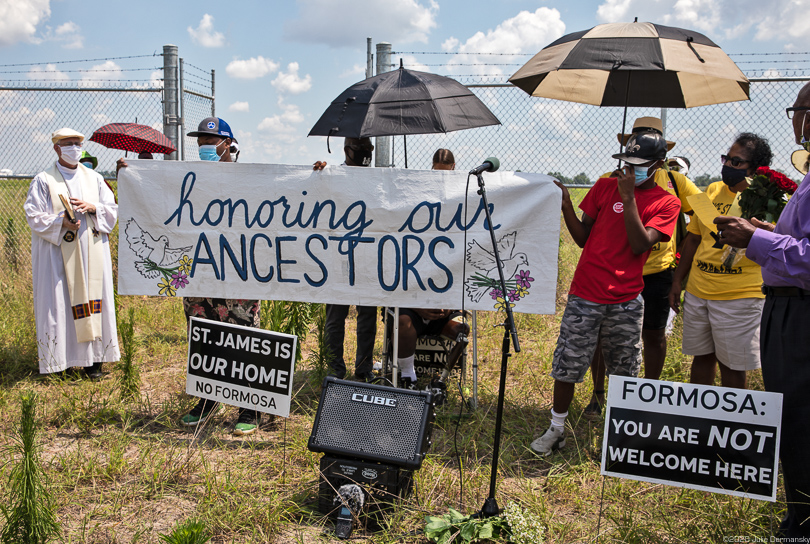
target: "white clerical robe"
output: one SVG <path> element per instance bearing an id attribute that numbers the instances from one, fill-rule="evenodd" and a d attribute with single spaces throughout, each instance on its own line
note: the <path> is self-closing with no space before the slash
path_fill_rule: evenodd
<path id="1" fill-rule="evenodd" d="M 92 217 L 104 243 L 103 262 L 98 264 L 103 267 L 102 310 L 102 336 L 91 342 L 78 343 L 75 329 L 66 277 L 60 245 L 67 230 L 62 224 L 62 216 L 54 214 L 50 191 L 44 173 L 40 173 L 32 180 L 24 206 L 27 219 L 32 231 L 32 251 L 33 290 L 40 373 L 53 373 L 72 367 L 87 367 L 96 362 L 116 361 L 120 359 L 115 317 L 113 277 L 108 235 L 116 225 L 118 210 L 113 193 L 100 175 L 80 164 L 77 168 L 83 168 L 98 184 L 100 202 L 94 203 L 97 211 Z M 88 278 L 88 240 L 93 234 L 88 215 L 76 211 L 76 216 L 81 222 L 77 235 L 82 248 L 82 256 L 85 278 Z M 57 167 L 62 174 L 72 197 L 84 200 L 80 183 L 74 179 L 76 172 L 57 163 Z"/>

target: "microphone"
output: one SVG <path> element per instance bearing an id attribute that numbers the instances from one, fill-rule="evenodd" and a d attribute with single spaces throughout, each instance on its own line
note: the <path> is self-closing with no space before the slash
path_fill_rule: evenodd
<path id="1" fill-rule="evenodd" d="M 494 172 L 498 170 L 500 166 L 500 163 L 498 159 L 494 157 L 488 157 L 484 162 L 484 163 L 471 170 L 469 173 L 471 175 L 479 175 L 484 172 Z"/>

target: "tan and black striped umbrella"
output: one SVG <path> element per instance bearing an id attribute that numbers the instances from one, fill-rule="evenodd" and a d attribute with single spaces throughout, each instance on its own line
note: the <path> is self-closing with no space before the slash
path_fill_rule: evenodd
<path id="1" fill-rule="evenodd" d="M 702 34 L 689 30 L 648 23 L 607 23 L 566 35 L 544 48 L 514 74 L 508 81 L 531 95 L 600 106 L 684 108 L 745 100 L 749 100 L 749 81 L 732 60 L 713 42 Z"/>

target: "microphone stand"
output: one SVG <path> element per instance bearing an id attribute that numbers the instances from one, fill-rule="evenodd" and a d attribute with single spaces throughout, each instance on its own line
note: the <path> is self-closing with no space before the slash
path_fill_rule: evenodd
<path id="1" fill-rule="evenodd" d="M 482 174 L 478 172 L 477 177 L 479 189 L 478 193 L 483 201 L 487 224 L 491 239 L 494 254 L 497 266 L 501 288 L 503 295 L 506 314 L 506 320 L 503 324 L 504 328 L 500 379 L 498 400 L 490 481 L 490 492 L 477 516 L 483 518 L 498 516 L 500 512 L 495 496 L 499 459 L 499 455 L 506 383 L 507 365 L 510 355 L 510 336 L 516 352 L 521 352 L 513 314 L 507 295 L 502 262 L 500 258 Z"/>

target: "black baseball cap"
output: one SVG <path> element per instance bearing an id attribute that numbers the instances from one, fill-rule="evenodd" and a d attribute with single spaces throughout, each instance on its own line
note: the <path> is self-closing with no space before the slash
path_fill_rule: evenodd
<path id="1" fill-rule="evenodd" d="M 666 158 L 667 142 L 661 134 L 655 131 L 650 130 L 631 134 L 627 141 L 624 153 L 616 154 L 612 155 L 612 157 L 633 165 L 642 165 L 657 160 Z"/>
<path id="2" fill-rule="evenodd" d="M 217 117 L 209 117 L 202 120 L 199 124 L 197 130 L 186 134 L 190 137 L 196 137 L 204 135 L 215 135 L 224 138 L 230 138 L 235 141 L 237 141 L 229 125 L 223 120 Z"/>

